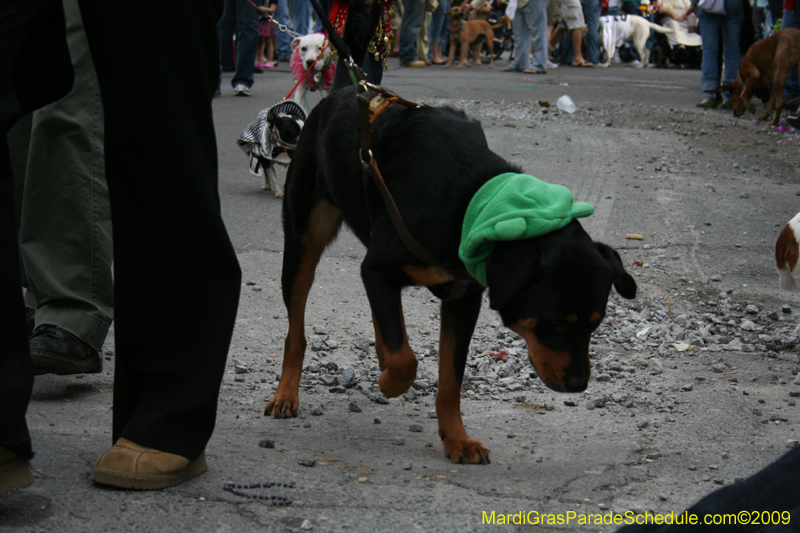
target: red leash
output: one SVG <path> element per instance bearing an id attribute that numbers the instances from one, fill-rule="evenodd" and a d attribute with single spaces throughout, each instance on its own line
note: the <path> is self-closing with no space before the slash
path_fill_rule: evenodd
<path id="1" fill-rule="evenodd" d="M 328 46 L 329 42 L 328 40 L 321 50 L 319 54 L 310 67 L 304 71 L 302 75 L 291 90 L 284 99 L 286 100 L 290 99 L 292 95 L 295 91 L 299 85 L 305 78 L 308 72 L 312 70 L 318 60 L 323 56 L 325 51 Z"/>

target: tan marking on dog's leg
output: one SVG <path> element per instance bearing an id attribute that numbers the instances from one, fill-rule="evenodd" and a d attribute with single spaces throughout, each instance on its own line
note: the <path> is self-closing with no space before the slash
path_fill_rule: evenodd
<path id="1" fill-rule="evenodd" d="M 281 378 L 277 390 L 265 408 L 264 413 L 280 419 L 298 415 L 299 401 L 299 387 L 306 344 L 304 329 L 304 317 L 308 296 L 314 281 L 316 267 L 326 246 L 335 238 L 341 225 L 341 214 L 335 207 L 326 202 L 319 202 L 312 212 L 308 231 L 303 239 L 306 251 L 294 282 L 290 303 L 289 316 L 289 329 L 285 342 L 285 347 Z"/>
<path id="2" fill-rule="evenodd" d="M 401 307 L 400 314 L 403 331 L 403 343 L 399 352 L 391 352 L 387 346 L 381 342 L 383 354 L 384 369 L 379 379 L 379 387 L 383 394 L 388 398 L 398 397 L 407 391 L 411 386 L 416 378 L 418 362 L 409 344 L 406 329 L 403 313 Z M 381 336 L 376 325 L 376 347 Z"/>
<path id="3" fill-rule="evenodd" d="M 489 463 L 489 452 L 480 441 L 470 439 L 463 424 L 460 409 L 461 384 L 456 379 L 454 368 L 454 361 L 455 341 L 451 332 L 442 329 L 440 336 L 439 357 L 439 379 L 436 406 L 439 432 L 446 454 L 453 463 L 485 464 Z"/>
<path id="4" fill-rule="evenodd" d="M 453 274 L 441 268 L 432 266 L 422 267 L 411 265 L 407 265 L 402 268 L 416 286 L 430 286 L 444 284 L 456 280 Z"/>

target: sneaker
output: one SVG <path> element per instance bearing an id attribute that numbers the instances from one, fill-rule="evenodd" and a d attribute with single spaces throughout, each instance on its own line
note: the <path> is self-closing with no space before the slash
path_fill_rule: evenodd
<path id="1" fill-rule="evenodd" d="M 792 115 L 794 116 L 787 116 L 786 118 L 786 122 L 791 126 L 796 129 L 800 129 L 800 116 L 796 115 Z"/>
<path id="2" fill-rule="evenodd" d="M 250 88 L 243 84 L 238 84 L 234 87 L 233 92 L 234 96 L 250 96 Z"/>
<path id="3" fill-rule="evenodd" d="M 37 328 L 29 340 L 30 351 L 35 375 L 49 374 L 66 375 L 102 372 L 102 360 L 98 351 L 76 336 L 62 329 L 52 325 L 44 325 Z"/>
<path id="4" fill-rule="evenodd" d="M 121 437 L 112 448 L 101 455 L 96 464 L 91 479 L 96 483 L 127 489 L 146 490 L 157 490 L 177 485 L 202 474 L 208 470 L 204 451 L 195 461 L 185 457 L 142 446 Z"/>
<path id="5" fill-rule="evenodd" d="M 697 103 L 696 106 L 701 108 L 712 109 L 716 109 L 718 105 L 717 97 L 713 96 L 710 96 L 705 99 Z"/>
<path id="6" fill-rule="evenodd" d="M 558 68 L 559 65 L 549 60 L 547 62 L 547 69 L 554 69 Z"/>
<path id="7" fill-rule="evenodd" d="M 730 110 L 733 106 L 732 101 L 730 97 L 726 97 L 718 106 L 722 109 Z"/>
<path id="8" fill-rule="evenodd" d="M 1 446 L 0 447 L 0 494 L 8 492 L 31 485 L 34 481 L 30 468 L 28 460 L 20 457 L 14 453 Z"/>
<path id="9" fill-rule="evenodd" d="M 418 68 L 425 67 L 426 65 L 425 61 L 421 60 L 416 60 L 408 63 L 401 63 L 402 68 L 403 67 L 411 67 Z"/>

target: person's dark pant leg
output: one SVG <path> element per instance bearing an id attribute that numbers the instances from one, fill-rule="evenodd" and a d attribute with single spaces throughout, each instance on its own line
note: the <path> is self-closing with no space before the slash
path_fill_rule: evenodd
<path id="1" fill-rule="evenodd" d="M 25 415 L 33 386 L 33 372 L 28 345 L 20 279 L 17 244 L 17 237 L 13 201 L 13 180 L 5 134 L 0 149 L 0 406 L 0 445 L 22 457 L 30 457 L 32 453 L 30 438 L 25 419 Z"/>
<path id="2" fill-rule="evenodd" d="M 211 103 L 218 77 L 219 54 L 216 29 L 222 2 L 177 0 L 165 3 L 150 1 L 130 5 L 124 25 L 109 24 L 119 9 L 112 3 L 81 0 L 81 10 L 102 93 L 106 119 L 106 170 L 111 202 L 115 266 L 115 318 L 116 360 L 114 393 L 113 440 L 124 437 L 138 444 L 193 459 L 201 454 L 214 429 L 218 395 L 238 305 L 241 271 L 221 217 L 217 178 L 217 153 Z M 136 46 L 118 47 L 119 42 L 136 42 Z"/>
<path id="3" fill-rule="evenodd" d="M 254 84 L 255 65 L 258 43 L 258 23 L 260 16 L 258 11 L 252 6 L 248 0 L 236 0 L 236 71 L 231 81 L 231 86 L 234 87 L 239 84 L 244 84 L 249 88 Z"/>
<path id="4" fill-rule="evenodd" d="M 233 38 L 236 31 L 236 0 L 224 0 L 224 10 L 221 16 L 218 24 L 218 28 L 220 43 L 220 60 L 221 68 L 226 71 L 231 72 L 235 71 L 236 65 Z"/>
<path id="5" fill-rule="evenodd" d="M 64 14 L 60 1 L 44 0 L 13 0 L 0 4 L 0 80 L 0 220 L 0 445 L 21 457 L 31 457 L 32 449 L 25 416 L 33 384 L 33 372 L 28 346 L 23 302 L 21 289 L 16 225 L 14 211 L 13 182 L 6 136 L 10 129 L 20 117 L 65 95 L 73 85 L 72 67 L 66 43 Z M 50 65 L 48 69 L 40 68 L 43 63 Z"/>

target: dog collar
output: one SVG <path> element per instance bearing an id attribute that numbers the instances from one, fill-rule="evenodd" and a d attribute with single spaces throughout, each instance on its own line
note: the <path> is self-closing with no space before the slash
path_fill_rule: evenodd
<path id="1" fill-rule="evenodd" d="M 526 174 L 504 173 L 493 178 L 483 185 L 471 199 L 464 217 L 459 255 L 469 274 L 485 286 L 487 285 L 485 261 L 492 251 L 496 241 L 521 240 L 541 236 L 565 227 L 574 219 L 591 215 L 594 209 L 589 203 L 574 201 L 571 191 L 562 185 L 550 184 Z"/>

